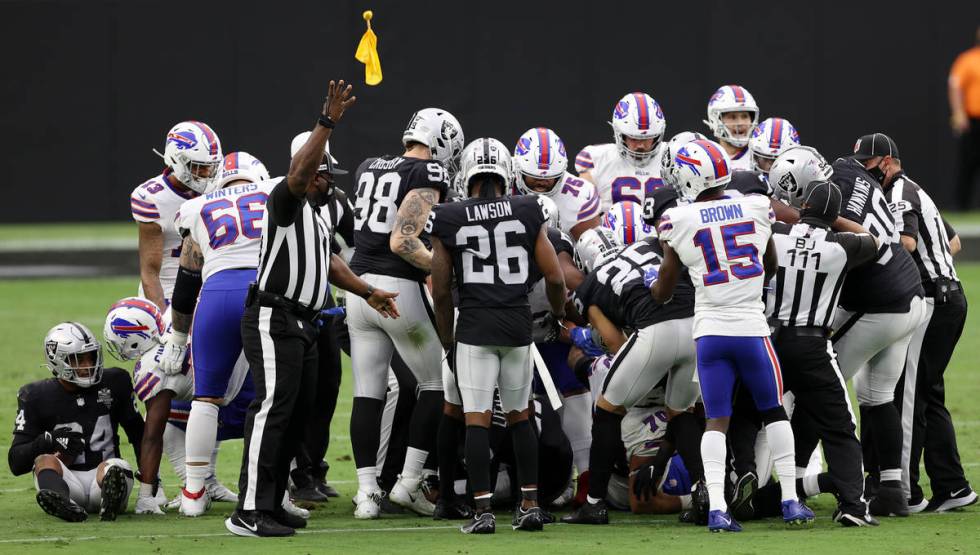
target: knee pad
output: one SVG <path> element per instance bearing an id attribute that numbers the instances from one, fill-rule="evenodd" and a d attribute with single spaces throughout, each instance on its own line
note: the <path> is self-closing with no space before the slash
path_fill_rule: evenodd
<path id="1" fill-rule="evenodd" d="M 779 421 L 788 420 L 787 414 L 783 406 L 778 406 L 761 412 L 759 413 L 764 425 L 768 425 Z"/>

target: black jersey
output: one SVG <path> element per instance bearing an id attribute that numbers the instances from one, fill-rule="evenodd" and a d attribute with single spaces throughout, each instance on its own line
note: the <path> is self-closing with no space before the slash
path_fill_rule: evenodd
<path id="1" fill-rule="evenodd" d="M 658 268 L 662 262 L 662 251 L 656 239 L 645 239 L 630 245 L 613 258 L 589 274 L 573 295 L 576 307 L 584 316 L 590 306 L 595 305 L 619 328 L 640 329 L 661 322 L 673 319 L 693 317 L 694 309 L 694 290 L 686 271 L 678 282 L 671 302 L 663 305 L 655 302 L 642 277 L 650 267 Z"/>
<path id="2" fill-rule="evenodd" d="M 106 459 L 120 457 L 118 428 L 121 424 L 138 455 L 144 422 L 136 408 L 131 379 L 127 371 L 119 368 L 105 368 L 100 383 L 69 393 L 56 377 L 38 381 L 22 386 L 18 393 L 18 411 L 14 421 L 13 439 L 10 449 L 9 461 L 14 474 L 25 473 L 31 469 L 35 457 L 41 454 L 33 452 L 32 445 L 39 436 L 65 426 L 81 433 L 86 442 L 86 450 L 67 465 L 70 470 L 90 470 Z"/>
<path id="3" fill-rule="evenodd" d="M 426 277 L 426 272 L 412 265 L 390 249 L 390 238 L 395 222 L 397 213 L 406 195 L 413 189 L 428 188 L 438 190 L 440 203 L 445 197 L 448 189 L 447 172 L 439 161 L 397 156 L 385 156 L 378 158 L 369 158 L 360 165 L 355 174 L 357 185 L 354 213 L 354 241 L 355 251 L 350 264 L 351 269 L 357 274 L 373 273 L 423 282 Z M 427 235 L 424 231 L 420 239 L 427 242 Z"/>
<path id="4" fill-rule="evenodd" d="M 456 340 L 471 345 L 519 346 L 531 343 L 531 312 L 528 297 L 536 269 L 534 258 L 536 240 L 545 221 L 542 206 L 533 195 L 490 199 L 471 198 L 460 202 L 439 205 L 433 209 L 434 215 L 430 220 L 432 236 L 438 238 L 450 253 L 459 294 L 459 315 L 457 323 Z"/>
<path id="5" fill-rule="evenodd" d="M 649 225 L 655 225 L 665 211 L 678 204 L 678 194 L 672 186 L 661 185 L 648 194 L 644 200 L 643 215 L 645 223 Z M 732 171 L 731 179 L 726 188 L 727 193 L 733 196 L 737 194 L 745 195 L 754 194 L 760 194 L 771 197 L 771 189 L 764 175 L 759 172 L 747 170 Z"/>
<path id="6" fill-rule="evenodd" d="M 911 297 L 923 294 L 918 271 L 912 258 L 901 244 L 893 216 L 886 198 L 877 182 L 858 161 L 850 158 L 839 158 L 833 164 L 833 182 L 840 188 L 842 195 L 841 216 L 861 225 L 877 238 L 879 244 L 878 253 L 874 262 L 857 267 L 847 275 L 840 298 L 840 305 L 848 310 L 874 313 L 907 312 Z"/>

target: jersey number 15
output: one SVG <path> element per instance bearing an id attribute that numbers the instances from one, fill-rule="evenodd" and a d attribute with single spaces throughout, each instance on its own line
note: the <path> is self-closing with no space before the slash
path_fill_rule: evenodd
<path id="1" fill-rule="evenodd" d="M 725 260 L 732 275 L 741 280 L 753 278 L 763 274 L 764 270 L 758 256 L 758 249 L 752 244 L 742 245 L 738 243 L 738 236 L 755 233 L 755 223 L 750 221 L 724 225 L 719 228 L 723 239 Z M 719 257 L 719 253 L 715 247 L 711 228 L 701 228 L 695 234 L 693 240 L 694 245 L 700 248 L 708 271 L 703 276 L 703 282 L 705 286 L 717 285 L 729 282 L 729 272 L 722 267 Z M 748 259 L 748 262 L 739 262 L 738 259 Z"/>

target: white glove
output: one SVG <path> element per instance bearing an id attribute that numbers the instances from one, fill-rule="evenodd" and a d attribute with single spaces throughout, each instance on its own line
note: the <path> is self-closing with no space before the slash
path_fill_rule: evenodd
<path id="1" fill-rule="evenodd" d="M 159 369 L 168 375 L 174 375 L 179 374 L 182 370 L 186 356 L 188 335 L 184 333 L 172 331 L 167 337 L 159 363 Z"/>
<path id="2" fill-rule="evenodd" d="M 165 514 L 161 507 L 162 504 L 166 503 L 166 498 L 163 494 L 162 487 L 157 487 L 157 495 L 152 497 L 153 485 L 139 482 L 139 492 L 135 508 L 135 514 L 150 514 L 161 515 Z"/>

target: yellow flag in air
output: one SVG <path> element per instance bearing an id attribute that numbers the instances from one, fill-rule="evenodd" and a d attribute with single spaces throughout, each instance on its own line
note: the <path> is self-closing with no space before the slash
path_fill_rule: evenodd
<path id="1" fill-rule="evenodd" d="M 355 54 L 355 58 L 365 65 L 365 80 L 368 85 L 378 85 L 382 80 L 382 73 L 380 61 L 377 49 L 377 37 L 373 31 L 370 22 L 373 16 L 373 12 L 369 10 L 363 13 L 363 17 L 367 24 L 367 29 L 360 41 Z"/>

